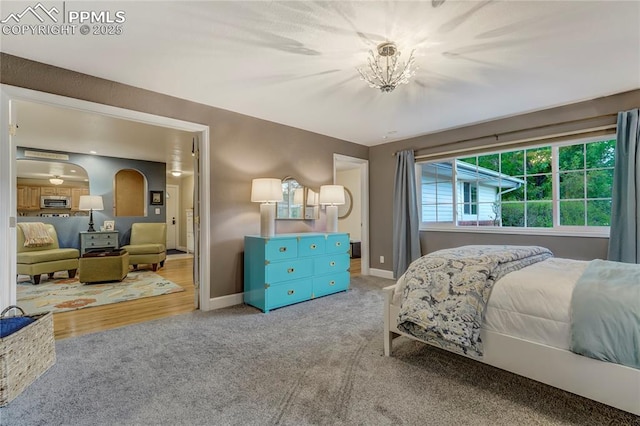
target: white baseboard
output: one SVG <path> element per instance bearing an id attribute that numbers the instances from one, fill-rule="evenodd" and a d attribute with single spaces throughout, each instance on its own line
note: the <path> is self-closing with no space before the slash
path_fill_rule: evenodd
<path id="1" fill-rule="evenodd" d="M 393 271 L 384 270 L 375 268 L 369 268 L 369 275 L 384 278 L 390 279 L 394 279 L 394 276 Z"/>
<path id="2" fill-rule="evenodd" d="M 207 310 L 212 310 L 219 309 L 236 305 L 243 303 L 243 293 L 235 293 L 237 294 L 228 295 L 209 299 L 209 304 L 208 302 Z"/>

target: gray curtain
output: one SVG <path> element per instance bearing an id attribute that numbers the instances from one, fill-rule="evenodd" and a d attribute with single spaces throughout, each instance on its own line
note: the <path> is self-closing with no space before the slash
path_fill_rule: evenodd
<path id="1" fill-rule="evenodd" d="M 396 164 L 394 188 L 393 227 L 393 261 L 394 275 L 397 279 L 404 273 L 412 261 L 420 257 L 421 253 L 419 237 L 419 219 L 416 192 L 415 165 L 414 153 L 411 149 L 396 153 Z"/>
<path id="2" fill-rule="evenodd" d="M 640 174 L 639 170 L 640 166 L 640 109 L 635 109 L 618 113 L 617 130 L 617 137 L 613 186 L 610 236 L 608 256 L 609 260 L 631 263 L 640 263 Z"/>

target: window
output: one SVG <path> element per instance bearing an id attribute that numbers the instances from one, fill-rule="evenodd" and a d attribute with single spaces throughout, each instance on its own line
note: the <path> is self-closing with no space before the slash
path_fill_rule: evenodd
<path id="1" fill-rule="evenodd" d="M 605 227 L 610 224 L 611 201 L 615 148 L 615 139 L 573 142 L 548 146 L 489 153 L 475 156 L 461 157 L 446 161 L 420 163 L 416 164 L 419 183 L 420 210 L 423 225 L 428 227 L 446 224 L 462 227 L 492 226 L 518 228 Z"/>
<path id="2" fill-rule="evenodd" d="M 477 185 L 474 183 L 464 182 L 464 215 L 477 215 Z"/>

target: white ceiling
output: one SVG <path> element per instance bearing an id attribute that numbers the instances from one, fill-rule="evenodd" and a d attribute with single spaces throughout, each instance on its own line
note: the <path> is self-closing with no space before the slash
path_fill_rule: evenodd
<path id="1" fill-rule="evenodd" d="M 18 101 L 15 108 L 19 127 L 14 139 L 17 146 L 47 150 L 153 161 L 166 163 L 167 175 L 174 171 L 179 171 L 186 175 L 193 174 L 194 159 L 191 154 L 193 134 L 185 131 L 155 126 L 133 121 L 71 109 L 51 106 L 32 102 Z M 67 168 L 58 171 L 61 163 L 44 162 L 35 160 L 23 164 L 18 169 L 18 177 L 42 178 L 45 174 L 57 175 L 74 181 L 74 174 Z"/>
<path id="2" fill-rule="evenodd" d="M 168 2 L 66 2 L 67 9 L 125 11 L 122 35 L 26 36 L 2 36 L 0 50 L 11 54 L 237 112 L 370 146 L 464 125 L 640 88 L 640 1 L 470 1 L 436 0 L 381 2 L 232 1 Z M 359 77 L 355 68 L 366 63 L 367 51 L 386 39 L 396 42 L 405 59 L 413 48 L 419 69 L 410 83 L 386 95 L 368 87 Z M 10 12 L 21 12 L 28 3 L 3 2 L 2 19 Z"/>

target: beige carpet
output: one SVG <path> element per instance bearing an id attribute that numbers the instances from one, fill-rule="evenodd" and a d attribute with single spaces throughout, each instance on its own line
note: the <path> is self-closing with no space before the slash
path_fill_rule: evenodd
<path id="1" fill-rule="evenodd" d="M 102 305 L 184 291 L 182 287 L 170 281 L 151 271 L 141 270 L 129 272 L 122 282 L 115 282 L 95 284 L 83 284 L 78 281 L 78 276 L 69 279 L 66 272 L 57 272 L 53 279 L 46 279 L 44 275 L 40 284 L 34 285 L 29 281 L 19 280 L 17 287 L 17 304 L 28 314 L 46 311 L 55 312 L 60 312 Z M 28 280 L 28 276 L 23 278 Z"/>

